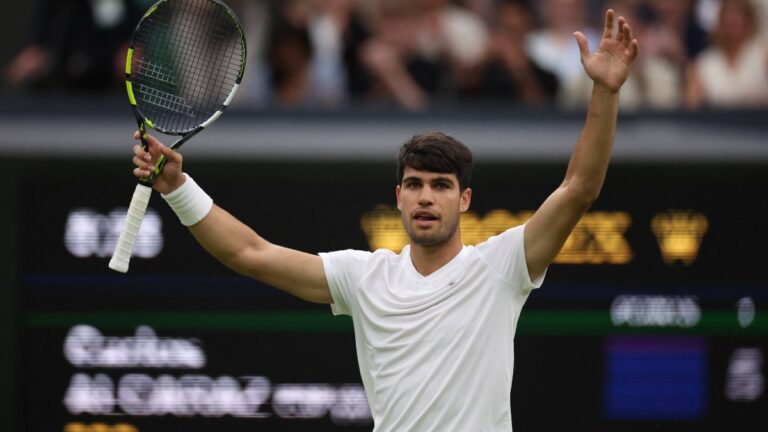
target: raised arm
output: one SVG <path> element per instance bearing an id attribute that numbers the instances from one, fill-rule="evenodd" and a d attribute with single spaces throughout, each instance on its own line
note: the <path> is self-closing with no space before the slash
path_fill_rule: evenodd
<path id="1" fill-rule="evenodd" d="M 598 51 L 590 53 L 586 37 L 580 31 L 574 34 L 581 52 L 581 60 L 587 74 L 593 81 L 593 90 L 584 128 L 572 154 L 563 183 L 547 198 L 526 225 L 525 232 L 526 260 L 530 276 L 534 279 L 541 275 L 558 253 L 578 221 L 599 195 L 606 173 L 614 140 L 617 118 L 619 90 L 626 79 L 638 51 L 638 41 L 632 38 L 631 29 L 622 16 L 618 20 L 618 33 L 613 35 L 614 11 L 607 10 L 605 20 L 605 27 Z"/>
<path id="2" fill-rule="evenodd" d="M 321 259 L 317 256 L 275 245 L 262 238 L 258 234 L 220 207 L 213 205 L 210 211 L 200 221 L 189 227 L 190 231 L 201 245 L 212 255 L 228 267 L 239 273 L 259 280 L 305 300 L 318 303 L 331 303 L 332 301 Z M 188 179 L 182 172 L 182 156 L 166 147 L 153 137 L 149 138 L 149 152 L 145 152 L 139 144 L 134 147 L 134 175 L 140 178 L 148 176 L 154 162 L 161 154 L 165 155 L 168 161 L 153 188 L 163 194 L 169 194 L 183 185 Z"/>

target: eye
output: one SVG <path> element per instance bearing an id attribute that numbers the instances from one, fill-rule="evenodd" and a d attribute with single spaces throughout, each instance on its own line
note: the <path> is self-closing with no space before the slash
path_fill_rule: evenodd
<path id="1" fill-rule="evenodd" d="M 450 187 L 450 185 L 444 182 L 439 182 L 434 185 L 435 189 L 442 190 L 449 189 Z"/>

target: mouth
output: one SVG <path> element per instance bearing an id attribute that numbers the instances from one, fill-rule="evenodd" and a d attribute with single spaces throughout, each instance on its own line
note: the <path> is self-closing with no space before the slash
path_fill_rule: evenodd
<path id="1" fill-rule="evenodd" d="M 414 212 L 412 218 L 420 225 L 428 225 L 435 222 L 439 219 L 437 215 L 429 211 L 425 210 L 419 210 Z"/>

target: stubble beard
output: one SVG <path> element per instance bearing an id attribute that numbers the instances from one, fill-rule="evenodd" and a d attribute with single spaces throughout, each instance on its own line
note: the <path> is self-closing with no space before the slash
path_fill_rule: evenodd
<path id="1" fill-rule="evenodd" d="M 442 229 L 438 229 L 434 231 L 426 232 L 421 232 L 413 227 L 412 221 L 405 216 L 403 216 L 403 224 L 407 234 L 411 242 L 420 246 L 429 248 L 433 248 L 441 246 L 449 242 L 452 238 L 458 229 L 459 222 L 459 218 L 447 225 Z"/>

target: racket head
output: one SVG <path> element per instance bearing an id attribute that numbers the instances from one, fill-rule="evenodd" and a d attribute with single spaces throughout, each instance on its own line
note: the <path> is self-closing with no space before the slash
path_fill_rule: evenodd
<path id="1" fill-rule="evenodd" d="M 185 135 L 197 132 L 218 118 L 234 97 L 244 73 L 246 58 L 246 43 L 241 24 L 233 11 L 219 0 L 161 0 L 152 6 L 140 20 L 132 36 L 127 54 L 125 68 L 128 97 L 137 119 L 160 132 L 171 135 Z"/>

